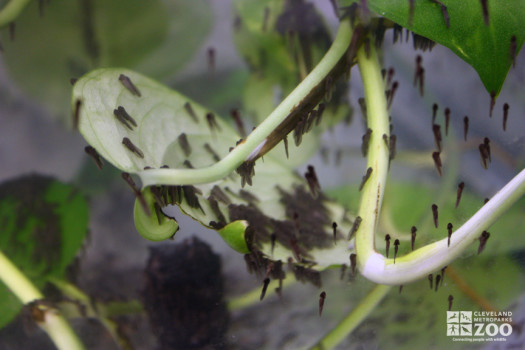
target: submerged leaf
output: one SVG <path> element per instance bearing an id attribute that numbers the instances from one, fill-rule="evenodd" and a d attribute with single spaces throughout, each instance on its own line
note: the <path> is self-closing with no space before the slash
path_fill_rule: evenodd
<path id="1" fill-rule="evenodd" d="M 2 227 L 0 234 L 0 250 L 38 287 L 42 287 L 49 277 L 62 277 L 66 269 L 73 260 L 81 246 L 87 233 L 88 223 L 88 207 L 85 198 L 69 186 L 47 177 L 36 175 L 30 175 L 1 183 L 0 188 L 0 220 Z M 10 322 L 12 318 L 16 316 L 22 305 L 0 281 L 0 328 Z"/>
<path id="2" fill-rule="evenodd" d="M 308 192 L 306 181 L 269 154 L 244 170 L 250 173 L 255 170 L 256 176 L 249 178 L 253 185 L 242 187 L 240 175 L 235 173 L 215 182 L 205 184 L 161 187 L 164 204 L 177 204 L 183 212 L 206 226 L 222 231 L 225 240 L 238 251 L 246 251 L 246 247 L 254 254 L 262 253 L 263 259 L 256 259 L 263 267 L 267 258 L 285 262 L 289 259 L 316 268 L 322 268 L 347 262 L 349 251 L 346 235 L 352 224 L 352 220 L 341 207 L 329 201 L 322 195 L 315 198 Z M 101 69 L 92 72 L 82 78 L 75 84 L 73 92 L 73 106 L 78 99 L 83 100 L 78 129 L 97 152 L 120 170 L 131 173 L 148 174 L 144 167 L 177 169 L 200 168 L 209 166 L 228 155 L 230 147 L 235 147 L 239 137 L 229 125 L 211 111 L 204 108 L 176 92 L 134 72 L 122 69 Z M 136 123 L 136 127 L 129 128 L 113 114 L 121 106 Z M 118 77 L 123 74 L 128 77 L 141 93 L 141 97 L 134 95 L 119 83 Z M 335 245 L 332 230 L 332 224 L 335 220 L 339 224 Z M 139 152 L 122 143 L 124 139 L 128 140 Z M 251 239 L 243 244 L 240 240 L 241 233 L 245 240 L 248 233 Z"/>

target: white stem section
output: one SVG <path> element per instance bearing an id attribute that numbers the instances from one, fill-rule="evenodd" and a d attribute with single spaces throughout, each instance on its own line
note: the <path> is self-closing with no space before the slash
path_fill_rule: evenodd
<path id="1" fill-rule="evenodd" d="M 361 270 L 362 274 L 367 278 L 377 283 L 391 285 L 397 285 L 407 283 L 424 277 L 439 270 L 453 261 L 469 246 L 478 239 L 482 232 L 487 229 L 519 199 L 525 194 L 525 168 L 498 192 L 479 210 L 466 222 L 452 234 L 449 248 L 448 243 L 448 237 L 416 250 L 404 256 L 396 258 L 395 265 L 393 259 L 388 259 L 375 251 L 369 255 Z M 510 240 L 510 232 L 502 232 L 498 234 L 509 234 Z"/>

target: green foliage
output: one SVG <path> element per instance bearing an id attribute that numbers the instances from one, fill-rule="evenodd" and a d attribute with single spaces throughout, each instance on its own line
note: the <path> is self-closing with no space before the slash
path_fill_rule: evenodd
<path id="1" fill-rule="evenodd" d="M 525 3 L 520 0 L 498 1 L 488 1 L 489 25 L 485 25 L 481 4 L 479 0 L 446 0 L 440 1 L 445 5 L 449 20 L 448 27 L 440 5 L 435 1 L 420 0 L 414 1 L 415 8 L 411 19 L 408 0 L 368 0 L 367 4 L 372 11 L 393 21 L 417 34 L 421 35 L 447 47 L 476 70 L 488 92 L 499 93 L 513 61 L 511 55 L 511 37 L 516 36 L 516 56 L 520 50 L 525 39 Z M 351 0 L 338 0 L 342 7 L 359 1 Z"/>
<path id="2" fill-rule="evenodd" d="M 178 93 L 137 73 L 122 69 L 101 69 L 92 72 L 83 77 L 75 84 L 73 92 L 73 106 L 77 100 L 82 100 L 79 128 L 85 139 L 107 160 L 122 171 L 133 173 L 147 172 L 144 167 L 160 168 L 165 165 L 172 169 L 187 169 L 190 161 L 192 167 L 199 168 L 211 165 L 227 155 L 240 137 L 222 118 L 214 117 L 212 123 L 206 116 L 211 112 Z M 181 200 L 175 201 L 183 212 L 206 226 L 217 229 L 237 220 L 247 220 L 256 230 L 255 245 L 268 256 L 285 261 L 295 254 L 290 251 L 289 240 L 277 245 L 272 249 L 270 239 L 271 229 L 281 224 L 293 231 L 293 212 L 285 206 L 302 204 L 289 202 L 299 201 L 298 196 L 305 196 L 311 200 L 312 204 L 304 203 L 302 207 L 297 208 L 297 214 L 305 220 L 316 201 L 324 219 L 321 235 L 324 243 L 308 252 L 312 260 L 317 262 L 316 268 L 323 268 L 335 264 L 346 263 L 348 256 L 347 241 L 333 245 L 332 221 L 338 221 L 340 231 L 338 239 L 342 239 L 351 228 L 351 219 L 344 214 L 343 208 L 322 198 L 314 199 L 307 193 L 305 181 L 286 166 L 268 154 L 255 167 L 256 176 L 252 178 L 253 186 L 242 186 L 240 175 L 234 174 L 213 183 L 175 188 Z M 222 237 L 237 250 L 246 251 L 238 241 L 238 235 L 245 234 L 245 225 L 236 224 L 228 227 L 228 238 Z M 136 123 L 136 127 L 128 128 L 114 116 L 114 111 L 122 106 Z M 141 93 L 141 97 L 133 95 L 119 80 L 121 74 L 126 75 Z M 126 137 L 141 151 L 143 158 L 126 148 L 121 141 Z M 139 230 L 147 226 L 138 222 L 137 226 Z M 152 218 L 149 224 L 156 224 Z M 279 179 L 278 187 L 274 182 Z"/>
<path id="3" fill-rule="evenodd" d="M 67 185 L 47 177 L 31 175 L 4 182 L 0 187 L 0 222 L 2 222 L 2 232 L 0 232 L 0 248 L 17 267 L 38 287 L 42 287 L 50 277 L 63 277 L 67 267 L 73 260 L 81 246 L 87 233 L 88 223 L 88 205 L 83 196 Z M 16 298 L 0 281 L 0 328 L 12 320 L 23 306 Z"/>
<path id="4" fill-rule="evenodd" d="M 152 215 L 156 209 L 154 203 L 155 203 L 151 189 L 147 188 L 142 191 L 145 200 L 148 204 L 149 213 L 145 212 L 139 201 L 136 201 L 134 207 L 134 213 L 136 228 L 140 235 L 145 238 L 152 241 L 160 241 L 168 239 L 175 235 L 179 228 L 178 224 L 175 220 L 164 215 Z"/>
<path id="5" fill-rule="evenodd" d="M 25 92 L 47 107 L 52 113 L 69 122 L 70 113 L 66 102 L 71 91 L 70 78 L 76 78 L 97 67 L 108 67 L 115 66 L 132 68 L 156 78 L 168 79 L 188 61 L 199 47 L 211 27 L 211 11 L 209 1 L 202 1 L 199 6 L 193 6 L 192 0 L 168 1 L 115 0 L 111 1 L 99 0 L 91 1 L 57 1 L 45 2 L 43 15 L 39 16 L 38 1 L 33 1 L 16 20 L 16 38 L 11 42 L 8 30 L 2 31 L 1 37 L 4 48 L 3 58 L 10 75 Z"/>

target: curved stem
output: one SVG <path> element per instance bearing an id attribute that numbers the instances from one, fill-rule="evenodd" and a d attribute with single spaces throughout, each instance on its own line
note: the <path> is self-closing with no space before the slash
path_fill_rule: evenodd
<path id="1" fill-rule="evenodd" d="M 233 149 L 227 156 L 211 166 L 197 169 L 152 169 L 138 173 L 144 186 L 157 184 L 172 185 L 177 185 L 207 183 L 215 181 L 227 176 L 245 161 L 257 158 L 258 153 L 264 146 L 267 138 L 287 117 L 293 109 L 301 103 L 316 86 L 322 82 L 348 49 L 353 33 L 348 19 L 341 22 L 337 34 L 331 47 L 315 68 L 310 73 L 243 142 Z"/>
<path id="2" fill-rule="evenodd" d="M 373 169 L 363 188 L 358 214 L 363 219 L 356 234 L 356 249 L 358 269 L 362 270 L 371 256 L 376 253 L 374 239 L 377 229 L 387 176 L 389 157 L 388 147 L 383 139 L 383 135 L 389 136 L 389 123 L 384 85 L 377 53 L 373 44 L 368 49 L 368 56 L 363 46 L 357 51 L 357 60 L 363 83 L 366 105 L 368 126 L 372 131 L 369 143 L 367 168 Z"/>
<path id="3" fill-rule="evenodd" d="M 5 27 L 10 23 L 16 20 L 16 19 L 28 4 L 29 4 L 30 0 L 12 0 L 4 6 L 0 12 L 0 27 Z"/>
<path id="4" fill-rule="evenodd" d="M 376 285 L 362 301 L 359 304 L 356 308 L 351 311 L 343 320 L 314 346 L 310 350 L 328 350 L 333 348 L 339 344 L 349 334 L 370 314 L 386 295 L 392 287 L 383 285 Z"/>
<path id="5" fill-rule="evenodd" d="M 38 320 L 37 323 L 50 337 L 59 350 L 83 350 L 83 346 L 70 326 L 57 310 L 46 307 L 42 309 L 44 316 L 42 321 Z M 6 285 L 16 296 L 23 304 L 27 304 L 44 299 L 43 295 L 11 261 L 0 251 L 0 278 Z"/>
<path id="6" fill-rule="evenodd" d="M 374 46 L 370 45 L 367 56 L 363 47 L 357 53 L 358 66 L 361 72 L 365 94 L 368 126 L 372 131 L 369 145 L 367 166 L 373 170 L 363 189 L 358 215 L 363 219 L 356 235 L 356 250 L 358 267 L 363 275 L 376 283 L 394 285 L 404 284 L 416 280 L 436 271 L 447 265 L 455 259 L 470 245 L 516 201 L 525 194 L 525 170 L 523 170 L 501 190 L 484 206 L 457 230 L 453 233 L 449 247 L 447 237 L 441 240 L 425 246 L 395 260 L 386 258 L 376 251 L 374 238 L 377 227 L 387 175 L 388 165 L 388 149 L 381 137 L 389 132 L 387 107 L 379 61 Z"/>
<path id="7" fill-rule="evenodd" d="M 377 283 L 396 285 L 407 283 L 423 277 L 438 270 L 447 265 L 455 259 L 469 246 L 476 241 L 482 232 L 487 229 L 507 210 L 519 199 L 525 194 L 525 168 L 509 182 L 466 222 L 452 234 L 449 248 L 447 238 L 441 240 L 425 246 L 397 259 L 394 265 L 393 259 L 387 259 L 382 255 L 376 252 L 370 254 L 362 269 L 362 274 L 369 279 Z"/>

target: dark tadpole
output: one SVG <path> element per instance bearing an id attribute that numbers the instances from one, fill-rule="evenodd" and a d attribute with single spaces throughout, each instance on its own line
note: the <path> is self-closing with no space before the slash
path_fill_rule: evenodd
<path id="1" fill-rule="evenodd" d="M 260 301 L 262 301 L 264 299 L 267 289 L 268 286 L 270 282 L 270 278 L 265 278 L 263 282 L 263 286 L 260 297 Z"/>
<path id="2" fill-rule="evenodd" d="M 361 148 L 362 156 L 365 157 L 366 157 L 368 153 L 369 143 L 372 133 L 372 129 L 368 128 L 366 132 L 362 137 L 362 144 Z"/>
<path id="3" fill-rule="evenodd" d="M 437 170 L 439 175 L 442 176 L 442 162 L 440 156 L 440 152 L 433 152 L 432 155 L 436 169 Z"/>
<path id="4" fill-rule="evenodd" d="M 192 150 L 185 133 L 181 133 L 177 139 L 180 146 L 185 156 L 188 157 L 191 155 Z"/>
<path id="5" fill-rule="evenodd" d="M 349 233 L 348 240 L 352 239 L 355 234 L 359 228 L 360 225 L 362 221 L 362 218 L 359 216 L 358 215 L 355 219 L 353 224 Z"/>
<path id="6" fill-rule="evenodd" d="M 413 252 L 414 248 L 415 242 L 417 232 L 417 228 L 414 226 L 412 226 L 411 231 L 411 249 Z"/>
<path id="7" fill-rule="evenodd" d="M 355 275 L 356 271 L 357 264 L 356 259 L 356 255 L 355 253 L 351 253 L 350 256 L 351 270 L 353 275 Z"/>
<path id="8" fill-rule="evenodd" d="M 517 40 L 515 35 L 513 35 L 510 40 L 510 46 L 509 50 L 510 58 L 514 69 L 515 66 L 517 50 Z"/>
<path id="9" fill-rule="evenodd" d="M 503 106 L 503 130 L 506 131 L 507 122 L 508 116 L 509 107 L 508 103 L 505 103 Z"/>
<path id="10" fill-rule="evenodd" d="M 490 233 L 484 230 L 479 238 L 479 244 L 478 251 L 478 255 L 483 251 L 488 240 L 490 236 Z"/>
<path id="11" fill-rule="evenodd" d="M 322 314 L 323 309 L 326 297 L 326 292 L 324 291 L 320 293 L 319 302 L 319 316 L 323 315 Z"/>
<path id="12" fill-rule="evenodd" d="M 438 227 L 438 206 L 436 204 L 432 204 L 432 211 L 434 224 L 437 229 Z"/>
<path id="13" fill-rule="evenodd" d="M 495 91 L 491 91 L 490 94 L 490 102 L 489 113 L 489 117 L 492 117 L 493 111 L 495 105 L 496 99 L 496 95 Z"/>
<path id="14" fill-rule="evenodd" d="M 480 0 L 481 6 L 482 8 L 483 18 L 485 26 L 489 26 L 490 21 L 489 17 L 489 13 L 488 0 Z"/>
<path id="15" fill-rule="evenodd" d="M 211 74 L 213 74 L 215 73 L 216 61 L 216 51 L 214 47 L 209 47 L 207 50 L 208 69 Z"/>
<path id="16" fill-rule="evenodd" d="M 441 128 L 439 124 L 433 124 L 432 128 L 434 136 L 435 143 L 437 148 L 440 153 L 442 149 L 442 139 Z"/>
<path id="17" fill-rule="evenodd" d="M 122 144 L 129 150 L 140 158 L 144 158 L 144 154 L 138 147 L 133 144 L 129 138 L 125 137 L 124 137 L 122 141 Z"/>
<path id="18" fill-rule="evenodd" d="M 388 259 L 389 255 L 389 252 L 391 236 L 388 234 L 385 235 L 386 249 L 386 256 Z"/>
<path id="19" fill-rule="evenodd" d="M 139 90 L 133 83 L 129 77 L 121 73 L 118 79 L 125 88 L 133 95 L 139 97 L 141 97 L 141 93 Z"/>
<path id="20" fill-rule="evenodd" d="M 400 243 L 399 239 L 396 239 L 394 242 L 394 263 L 395 265 L 395 261 L 398 253 L 398 250 Z"/>
<path id="21" fill-rule="evenodd" d="M 366 183 L 370 177 L 372 173 L 373 170 L 370 166 L 367 170 L 366 174 L 363 176 L 362 181 L 359 188 L 359 191 L 361 191 Z"/>
<path id="22" fill-rule="evenodd" d="M 245 139 L 247 135 L 246 132 L 243 121 L 240 115 L 240 113 L 238 109 L 235 109 L 231 110 L 231 115 L 234 120 L 236 126 L 239 133 L 241 137 Z"/>
<path id="23" fill-rule="evenodd" d="M 463 121 L 464 123 L 464 141 L 468 140 L 467 139 L 468 132 L 469 128 L 469 120 L 468 116 L 465 116 Z"/>
<path id="24" fill-rule="evenodd" d="M 437 115 L 438 108 L 439 108 L 437 103 L 434 103 L 432 107 L 432 125 L 436 124 L 435 123 L 435 122 Z"/>
<path id="25" fill-rule="evenodd" d="M 197 123 L 199 122 L 198 118 L 193 109 L 191 104 L 188 102 L 187 101 L 184 105 L 184 107 L 188 115 L 193 119 L 195 123 Z"/>
<path id="26" fill-rule="evenodd" d="M 95 163 L 98 169 L 102 169 L 103 165 L 103 163 L 102 159 L 96 150 L 91 146 L 86 146 L 84 150 L 89 156 L 91 156 Z"/>
<path id="27" fill-rule="evenodd" d="M 304 175 L 306 179 L 311 193 L 314 198 L 317 198 L 320 192 L 321 188 L 316 174 L 315 169 L 312 165 L 308 165 L 307 170 L 307 171 Z"/>
<path id="28" fill-rule="evenodd" d="M 78 99 L 75 102 L 75 107 L 73 117 L 73 128 L 74 130 L 78 130 L 78 127 L 80 119 L 80 111 L 82 104 L 82 100 Z"/>

